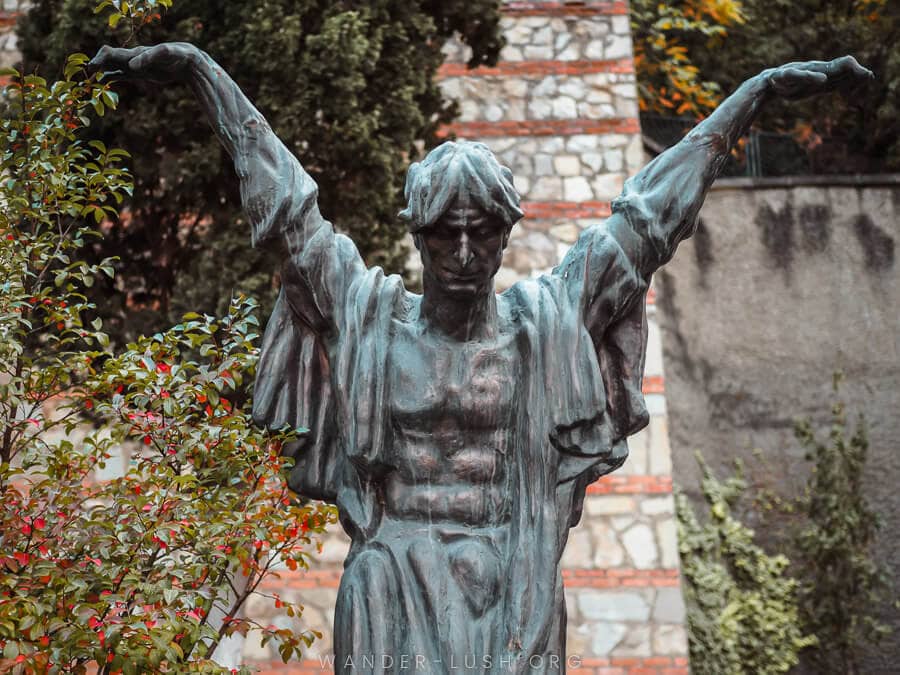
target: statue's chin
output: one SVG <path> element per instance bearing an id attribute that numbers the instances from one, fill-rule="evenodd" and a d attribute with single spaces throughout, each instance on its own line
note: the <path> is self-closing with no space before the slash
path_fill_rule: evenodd
<path id="1" fill-rule="evenodd" d="M 491 281 L 486 282 L 482 281 L 443 281 L 440 285 L 444 294 L 459 297 L 471 297 L 473 298 L 487 294 L 490 290 L 491 286 Z"/>

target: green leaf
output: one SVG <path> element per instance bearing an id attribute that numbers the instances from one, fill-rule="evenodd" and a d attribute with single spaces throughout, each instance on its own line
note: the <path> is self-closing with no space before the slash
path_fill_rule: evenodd
<path id="1" fill-rule="evenodd" d="M 181 660 L 184 659 L 184 653 L 182 649 L 179 644 L 173 641 L 168 644 L 169 650 L 175 654 L 177 659 Z"/>
<path id="2" fill-rule="evenodd" d="M 16 659 L 17 656 L 19 656 L 19 646 L 17 641 L 13 640 L 8 640 L 5 645 L 3 649 L 3 654 L 4 658 L 12 660 Z"/>

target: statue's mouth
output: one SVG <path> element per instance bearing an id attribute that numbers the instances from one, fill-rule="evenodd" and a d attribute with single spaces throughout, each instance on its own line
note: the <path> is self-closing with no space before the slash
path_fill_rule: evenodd
<path id="1" fill-rule="evenodd" d="M 445 274 L 449 276 L 452 280 L 465 282 L 466 281 L 476 281 L 482 276 L 476 272 L 467 272 L 459 271 L 444 267 Z"/>

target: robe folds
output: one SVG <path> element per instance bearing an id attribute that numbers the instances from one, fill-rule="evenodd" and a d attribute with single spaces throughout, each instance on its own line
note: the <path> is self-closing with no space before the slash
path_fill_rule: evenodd
<path id="1" fill-rule="evenodd" d="M 518 384 L 522 394 L 510 463 L 513 517 L 506 533 L 488 533 L 490 550 L 499 552 L 500 577 L 507 580 L 500 601 L 493 606 L 486 637 L 461 641 L 454 635 L 425 637 L 437 628 L 437 610 L 429 611 L 427 598 L 448 598 L 453 594 L 441 588 L 426 589 L 408 564 L 407 533 L 382 531 L 378 477 L 390 469 L 384 440 L 389 426 L 385 371 L 390 321 L 411 311 L 418 300 L 405 292 L 399 280 L 373 270 L 356 285 L 348 325 L 337 344 L 327 345 L 297 319 L 287 296 L 294 292 L 289 280 L 269 323 L 262 353 L 255 397 L 257 419 L 309 429 L 304 439 L 289 451 L 297 456 L 289 484 L 300 494 L 338 504 L 342 524 L 354 541 L 346 565 L 349 571 L 358 555 L 370 558 L 361 572 L 368 581 L 356 582 L 345 573 L 344 585 L 354 585 L 353 594 L 385 593 L 393 606 L 379 612 L 380 616 L 360 616 L 359 606 L 372 606 L 372 600 L 354 602 L 354 622 L 362 624 L 362 643 L 337 656 L 336 664 L 352 654 L 360 664 L 366 655 L 403 654 L 448 664 L 456 644 L 459 665 L 472 653 L 481 661 L 486 654 L 495 667 L 484 672 L 501 672 L 499 663 L 550 663 L 551 655 L 563 656 L 564 606 L 559 561 L 570 528 L 579 521 L 586 485 L 620 466 L 627 456 L 626 435 L 639 429 L 648 419 L 640 397 L 639 367 L 617 361 L 629 346 L 642 353 L 646 333 L 642 302 L 624 321 L 615 339 L 599 353 L 608 360 L 607 372 L 622 375 L 630 365 L 637 381 L 619 380 L 606 387 L 594 344 L 568 297 L 564 281 L 558 275 L 519 285 L 498 297 L 498 312 L 515 316 L 516 342 L 525 361 L 526 381 Z M 625 411 L 615 413 L 607 390 L 614 391 Z M 429 536 L 452 538 L 438 527 Z M 289 414 L 278 417 L 279 408 Z"/>
<path id="2" fill-rule="evenodd" d="M 511 520 L 488 528 L 470 528 L 427 520 L 404 529 L 383 515 L 383 477 L 391 471 L 388 360 L 392 322 L 415 320 L 422 297 L 407 291 L 399 278 L 365 266 L 351 240 L 335 232 L 318 211 L 316 185 L 282 144 L 252 137 L 235 157 L 256 244 L 283 238 L 290 253 L 282 272 L 283 287 L 264 335 L 254 394 L 254 418 L 260 425 L 306 429 L 299 440 L 285 450 L 296 459 L 288 484 L 299 494 L 337 504 L 342 525 L 352 540 L 339 593 L 334 626 L 337 672 L 438 672 L 478 662 L 466 672 L 501 673 L 564 672 L 565 606 L 559 562 L 570 528 L 579 522 L 587 484 L 619 467 L 627 457 L 626 438 L 647 424 L 648 416 L 641 390 L 647 331 L 645 303 L 651 272 L 670 258 L 678 241 L 692 232 L 697 215 L 691 204 L 710 178 L 700 162 L 683 162 L 680 175 L 664 184 L 653 163 L 628 182 L 609 219 L 585 230 L 558 268 L 539 278 L 520 282 L 496 297 L 498 314 L 512 330 L 523 379 L 516 384 L 519 404 L 508 462 Z"/>

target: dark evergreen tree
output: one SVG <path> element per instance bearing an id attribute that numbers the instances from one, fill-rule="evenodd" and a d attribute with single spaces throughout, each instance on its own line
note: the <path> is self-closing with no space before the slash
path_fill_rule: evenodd
<path id="1" fill-rule="evenodd" d="M 193 41 L 225 67 L 319 183 L 321 211 L 356 241 L 368 263 L 399 272 L 406 255 L 400 244 L 405 228 L 395 216 L 401 207 L 403 179 L 408 162 L 434 143 L 436 128 L 456 116 L 456 104 L 443 99 L 434 77 L 442 61 L 441 47 L 456 31 L 472 48 L 471 65 L 496 62 L 500 47 L 500 0 L 246 0 L 242 2 L 180 0 L 158 22 L 143 28 L 136 38 L 144 45 L 173 40 Z M 115 284 L 96 291 L 100 311 L 115 339 L 122 340 L 159 329 L 188 309 L 221 313 L 236 289 L 258 296 L 265 308 L 273 299 L 277 285 L 278 259 L 249 250 L 249 230 L 241 212 L 234 170 L 186 87 L 158 87 L 124 82 L 116 86 L 122 97 L 122 110 L 99 121 L 100 138 L 110 146 L 127 148 L 133 155 L 135 194 L 127 208 L 131 217 L 105 234 L 95 256 L 117 255 L 121 258 Z M 106 18 L 94 14 L 95 0 L 37 0 L 19 27 L 25 69 L 56 78 L 68 52 L 96 53 Z M 122 21 L 116 28 L 122 45 L 136 45 L 131 26 Z"/>

